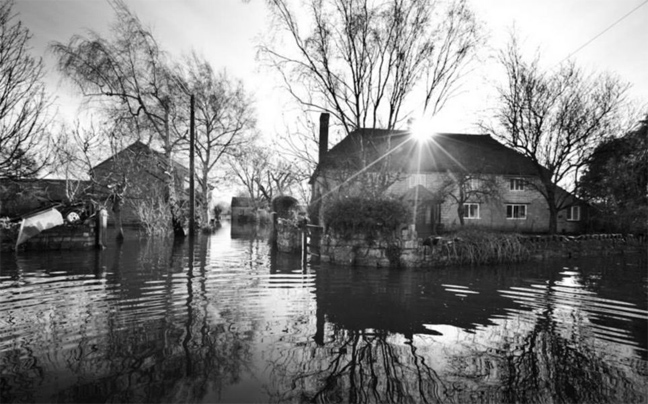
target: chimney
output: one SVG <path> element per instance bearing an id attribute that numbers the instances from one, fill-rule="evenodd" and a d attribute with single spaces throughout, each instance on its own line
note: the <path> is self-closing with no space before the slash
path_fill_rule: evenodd
<path id="1" fill-rule="evenodd" d="M 322 162 L 328 150 L 329 121 L 330 113 L 321 113 L 320 118 L 319 141 L 319 163 Z"/>

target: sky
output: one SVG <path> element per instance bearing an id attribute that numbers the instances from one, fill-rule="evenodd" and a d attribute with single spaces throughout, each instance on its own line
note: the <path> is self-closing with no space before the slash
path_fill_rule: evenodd
<path id="1" fill-rule="evenodd" d="M 552 67 L 571 55 L 578 65 L 587 70 L 613 72 L 632 85 L 629 96 L 643 105 L 648 102 L 648 0 L 468 0 L 489 34 L 486 48 L 497 49 L 505 44 L 509 32 L 514 25 L 529 53 L 539 50 L 546 67 Z M 269 21 L 265 0 L 125 0 L 127 4 L 151 30 L 163 48 L 176 56 L 195 51 L 203 54 L 216 70 L 225 68 L 231 76 L 240 78 L 255 97 L 259 129 L 268 136 L 278 134 L 293 117 L 287 112 L 293 109 L 290 99 L 280 89 L 273 73 L 260 67 L 255 58 L 257 39 L 267 33 Z M 80 97 L 73 87 L 63 82 L 54 68 L 54 58 L 46 49 L 52 41 L 67 42 L 71 36 L 93 30 L 104 34 L 113 18 L 111 6 L 104 0 L 15 0 L 14 10 L 33 35 L 32 46 L 34 55 L 43 56 L 49 72 L 47 79 L 48 89 L 57 96 L 56 103 L 63 117 L 75 117 Z M 479 133 L 475 123 L 493 107 L 492 81 L 498 75 L 491 62 L 485 59 L 477 70 L 467 78 L 458 95 L 451 99 L 434 121 L 438 132 Z M 634 9 L 623 21 L 616 22 Z"/>

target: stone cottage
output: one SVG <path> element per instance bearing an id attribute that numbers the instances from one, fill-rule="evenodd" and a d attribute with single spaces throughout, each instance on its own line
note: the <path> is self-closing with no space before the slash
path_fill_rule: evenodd
<path id="1" fill-rule="evenodd" d="M 420 237 L 424 238 L 441 230 L 452 230 L 462 225 L 529 233 L 547 232 L 549 228 L 549 211 L 547 203 L 542 194 L 537 169 L 528 158 L 500 143 L 489 135 L 441 133 L 431 135 L 424 139 L 418 139 L 407 131 L 364 129 L 354 131 L 331 149 L 327 150 L 328 139 L 327 116 L 320 121 L 320 161 L 311 179 L 312 203 L 325 203 L 326 198 L 352 194 L 372 195 L 385 194 L 396 196 L 409 203 L 413 211 L 412 224 Z M 559 190 L 562 209 L 558 217 L 558 232 L 573 233 L 582 231 L 587 212 L 584 204 L 565 191 Z"/>

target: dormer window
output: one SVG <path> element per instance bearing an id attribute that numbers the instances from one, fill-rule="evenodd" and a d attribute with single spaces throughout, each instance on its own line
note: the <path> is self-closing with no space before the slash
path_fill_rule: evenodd
<path id="1" fill-rule="evenodd" d="M 510 181 L 510 190 L 513 191 L 522 191 L 525 189 L 525 185 L 526 181 L 524 179 L 520 178 L 511 178 Z"/>
<path id="2" fill-rule="evenodd" d="M 409 178 L 409 187 L 414 187 L 418 185 L 422 185 L 425 186 L 425 174 L 412 174 Z"/>
<path id="3" fill-rule="evenodd" d="M 469 178 L 465 183 L 465 189 L 468 191 L 475 191 L 479 190 L 482 186 L 482 182 L 480 179 L 476 178 Z"/>

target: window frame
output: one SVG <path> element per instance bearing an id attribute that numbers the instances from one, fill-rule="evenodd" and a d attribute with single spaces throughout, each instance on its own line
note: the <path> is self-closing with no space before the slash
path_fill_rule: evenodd
<path id="1" fill-rule="evenodd" d="M 410 188 L 415 187 L 419 185 L 425 186 L 426 184 L 426 175 L 424 174 L 410 174 L 409 178 L 408 179 L 408 184 Z"/>
<path id="2" fill-rule="evenodd" d="M 465 181 L 465 183 L 464 187 L 466 191 L 477 191 L 481 189 L 482 187 L 482 180 L 478 178 L 470 178 Z"/>
<path id="3" fill-rule="evenodd" d="M 567 214 L 566 215 L 567 221 L 576 222 L 580 221 L 581 219 L 581 206 L 575 205 L 574 206 L 570 206 L 567 210 Z M 577 215 L 574 215 L 574 212 L 577 212 Z M 573 217 L 576 216 L 575 218 Z"/>
<path id="4" fill-rule="evenodd" d="M 518 192 L 525 191 L 526 189 L 526 182 L 528 182 L 524 179 L 519 177 L 514 177 L 516 178 L 510 178 L 509 181 L 509 190 L 514 192 Z"/>
<path id="5" fill-rule="evenodd" d="M 528 204 L 508 203 L 504 206 L 506 206 L 506 219 L 509 220 L 526 220 L 528 217 Z M 518 215 L 519 213 L 519 208 L 523 206 L 524 212 L 524 216 L 520 216 L 516 217 L 515 214 L 516 206 L 518 209 Z M 511 213 L 509 216 L 509 206 L 511 209 Z"/>
<path id="6" fill-rule="evenodd" d="M 474 220 L 481 219 L 480 212 L 480 204 L 478 203 L 471 202 L 469 203 L 464 203 L 463 214 L 463 218 L 465 219 Z M 470 216 L 469 214 L 471 211 L 470 206 L 476 206 L 476 216 Z"/>

